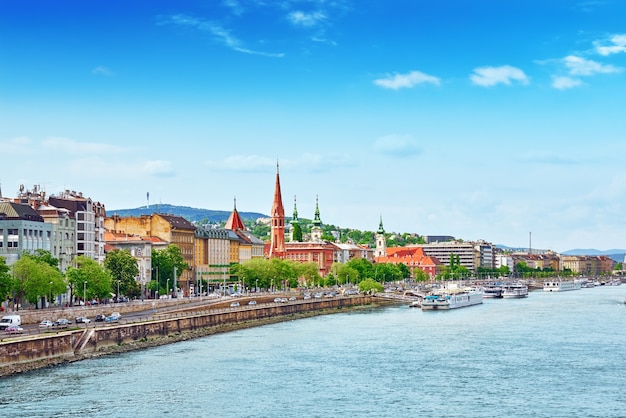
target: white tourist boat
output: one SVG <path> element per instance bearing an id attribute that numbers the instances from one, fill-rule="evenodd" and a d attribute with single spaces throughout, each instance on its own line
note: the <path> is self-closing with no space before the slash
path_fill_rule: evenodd
<path id="1" fill-rule="evenodd" d="M 564 291 L 577 290 L 581 289 L 581 282 L 575 281 L 549 281 L 544 283 L 543 290 L 547 292 L 560 292 Z"/>
<path id="2" fill-rule="evenodd" d="M 504 298 L 524 298 L 528 297 L 528 288 L 525 284 L 517 282 L 519 283 L 509 283 L 502 286 L 503 291 L 501 296 Z"/>
<path id="3" fill-rule="evenodd" d="M 499 285 L 484 285 L 482 288 L 484 298 L 502 298 L 503 296 L 503 288 Z"/>
<path id="4" fill-rule="evenodd" d="M 481 290 L 473 289 L 450 292 L 443 292 L 425 296 L 421 304 L 421 310 L 447 310 L 480 304 L 483 304 L 483 293 Z"/>

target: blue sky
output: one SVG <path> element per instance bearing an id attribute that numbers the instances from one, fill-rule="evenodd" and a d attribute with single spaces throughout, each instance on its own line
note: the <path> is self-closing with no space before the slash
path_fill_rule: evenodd
<path id="1" fill-rule="evenodd" d="M 299 216 L 312 219 L 317 195 L 323 223 L 375 231 L 381 215 L 387 231 L 440 235 L 525 247 L 532 231 L 533 247 L 563 251 L 574 248 L 625 248 L 626 174 L 626 2 L 619 0 L 587 1 L 544 0 L 478 1 L 223 0 L 205 1 L 62 1 L 0 0 L 0 181 L 3 196 L 15 196 L 21 183 L 30 188 L 37 183 L 51 195 L 66 189 L 77 190 L 105 204 L 108 211 L 145 205 L 147 191 L 151 201 L 231 211 L 235 195 L 238 210 L 270 213 L 276 166 L 279 160 L 284 204 L 290 215 L 296 194 Z"/>

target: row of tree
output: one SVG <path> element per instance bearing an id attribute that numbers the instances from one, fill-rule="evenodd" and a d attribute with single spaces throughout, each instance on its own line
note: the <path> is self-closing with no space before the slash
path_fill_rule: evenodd
<path id="1" fill-rule="evenodd" d="M 78 256 L 73 259 L 71 265 L 64 274 L 59 271 L 59 260 L 53 257 L 49 251 L 37 250 L 33 253 L 24 252 L 18 261 L 9 267 L 4 258 L 0 256 L 0 300 L 12 300 L 15 306 L 23 306 L 25 302 L 41 307 L 45 306 L 45 301 L 53 301 L 57 295 L 65 294 L 69 291 L 69 305 L 77 301 L 108 300 L 124 296 L 131 299 L 142 297 L 142 290 L 138 280 L 139 270 L 137 261 L 129 251 L 117 249 L 107 253 L 103 265 L 86 256 Z M 188 266 L 184 261 L 179 248 L 173 244 L 162 250 L 152 250 L 153 280 L 148 287 L 163 294 L 168 292 L 168 282 L 175 287 L 174 272 L 177 280 Z"/>

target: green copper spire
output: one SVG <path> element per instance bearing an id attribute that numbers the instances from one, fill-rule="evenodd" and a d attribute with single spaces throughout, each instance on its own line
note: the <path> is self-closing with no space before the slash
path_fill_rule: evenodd
<path id="1" fill-rule="evenodd" d="M 377 233 L 382 234 L 384 234 L 385 231 L 384 231 L 382 219 L 382 215 L 380 216 L 380 220 L 379 227 Z"/>
<path id="2" fill-rule="evenodd" d="M 315 227 L 321 227 L 322 223 L 320 217 L 320 215 L 318 203 L 318 197 L 316 194 L 316 206 L 314 218 L 313 222 L 312 222 Z"/>
<path id="3" fill-rule="evenodd" d="M 296 202 L 296 197 L 294 194 L 294 207 L 293 214 L 291 222 L 291 224 L 299 223 L 298 215 L 297 211 Z"/>

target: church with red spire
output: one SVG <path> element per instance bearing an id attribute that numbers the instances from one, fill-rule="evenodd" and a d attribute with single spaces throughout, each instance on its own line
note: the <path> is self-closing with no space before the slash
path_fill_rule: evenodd
<path id="1" fill-rule="evenodd" d="M 320 276 L 326 276 L 329 272 L 335 258 L 335 253 L 340 249 L 333 243 L 322 239 L 322 224 L 319 211 L 318 201 L 316 196 L 316 206 L 314 222 L 310 240 L 305 242 L 293 241 L 286 242 L 285 237 L 285 216 L 281 192 L 279 171 L 277 162 L 275 186 L 273 203 L 271 211 L 271 241 L 267 247 L 266 254 L 269 258 L 277 258 L 288 259 L 302 263 L 311 262 L 317 264 Z M 297 221 L 297 210 L 294 203 L 294 217 Z"/>

